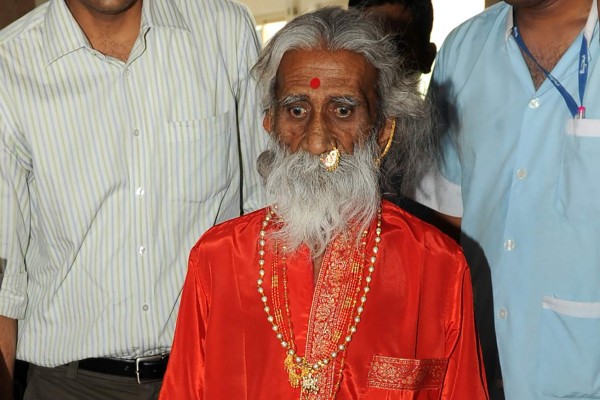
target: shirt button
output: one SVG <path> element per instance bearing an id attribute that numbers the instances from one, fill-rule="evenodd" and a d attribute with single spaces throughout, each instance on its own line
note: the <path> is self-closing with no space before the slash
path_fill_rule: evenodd
<path id="1" fill-rule="evenodd" d="M 510 251 L 511 251 L 514 249 L 515 245 L 515 241 L 511 239 L 509 239 L 504 242 L 504 246 L 505 250 Z"/>
<path id="2" fill-rule="evenodd" d="M 135 137 L 136 135 L 136 137 L 140 136 L 140 131 L 137 129 L 135 129 L 133 133 Z"/>
<path id="3" fill-rule="evenodd" d="M 142 308 L 144 310 L 142 311 L 147 311 L 149 310 L 149 306 L 146 304 L 144 304 Z"/>
<path id="4" fill-rule="evenodd" d="M 520 180 L 522 180 L 526 178 L 527 177 L 527 173 L 526 169 L 522 168 L 521 168 L 516 171 L 516 177 Z"/>
<path id="5" fill-rule="evenodd" d="M 144 255 L 146 251 L 146 248 L 144 246 L 140 246 L 138 249 L 139 256 L 140 255 Z"/>
<path id="6" fill-rule="evenodd" d="M 498 317 L 503 320 L 507 319 L 508 315 L 508 313 L 506 309 L 502 308 L 501 307 L 498 311 Z"/>
<path id="7" fill-rule="evenodd" d="M 138 187 L 135 192 L 136 196 L 141 197 L 145 195 L 145 191 L 144 188 L 140 187 Z"/>
<path id="8" fill-rule="evenodd" d="M 529 107 L 533 109 L 535 109 L 539 107 L 540 103 L 538 99 L 536 97 L 529 102 Z"/>

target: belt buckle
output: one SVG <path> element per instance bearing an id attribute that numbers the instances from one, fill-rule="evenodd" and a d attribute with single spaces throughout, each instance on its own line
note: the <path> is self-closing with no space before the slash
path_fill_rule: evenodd
<path id="1" fill-rule="evenodd" d="M 140 384 L 147 382 L 159 381 L 161 379 L 144 379 L 140 378 L 140 362 L 151 361 L 159 361 L 163 359 L 168 355 L 164 354 L 158 354 L 160 355 L 156 355 L 141 357 L 139 357 L 135 359 L 135 363 L 137 383 Z"/>

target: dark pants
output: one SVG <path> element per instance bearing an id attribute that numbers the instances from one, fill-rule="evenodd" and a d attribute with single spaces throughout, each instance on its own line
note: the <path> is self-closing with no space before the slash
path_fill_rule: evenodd
<path id="1" fill-rule="evenodd" d="M 78 369 L 78 362 L 73 362 L 66 365 L 53 368 L 49 368 L 32 365 L 29 367 L 27 383 L 24 400 L 135 400 L 154 400 L 158 398 L 162 382 L 151 382 L 139 384 L 135 378 L 126 377 L 104 374 Z"/>

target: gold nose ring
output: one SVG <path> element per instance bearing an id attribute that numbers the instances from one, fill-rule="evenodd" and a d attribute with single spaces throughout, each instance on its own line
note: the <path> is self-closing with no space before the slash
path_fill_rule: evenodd
<path id="1" fill-rule="evenodd" d="M 341 155 L 339 150 L 334 146 L 332 150 L 321 153 L 319 157 L 320 162 L 327 172 L 331 172 L 335 171 L 338 167 L 340 162 Z"/>

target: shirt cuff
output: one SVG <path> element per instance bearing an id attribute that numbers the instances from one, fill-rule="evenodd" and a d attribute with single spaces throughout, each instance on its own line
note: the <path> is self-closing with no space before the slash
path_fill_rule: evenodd
<path id="1" fill-rule="evenodd" d="M 462 217 L 463 213 L 463 208 L 461 187 L 443 177 L 441 173 L 436 169 L 431 169 L 424 177 L 418 186 L 414 196 L 414 200 L 422 204 L 443 214 L 455 217 Z"/>

